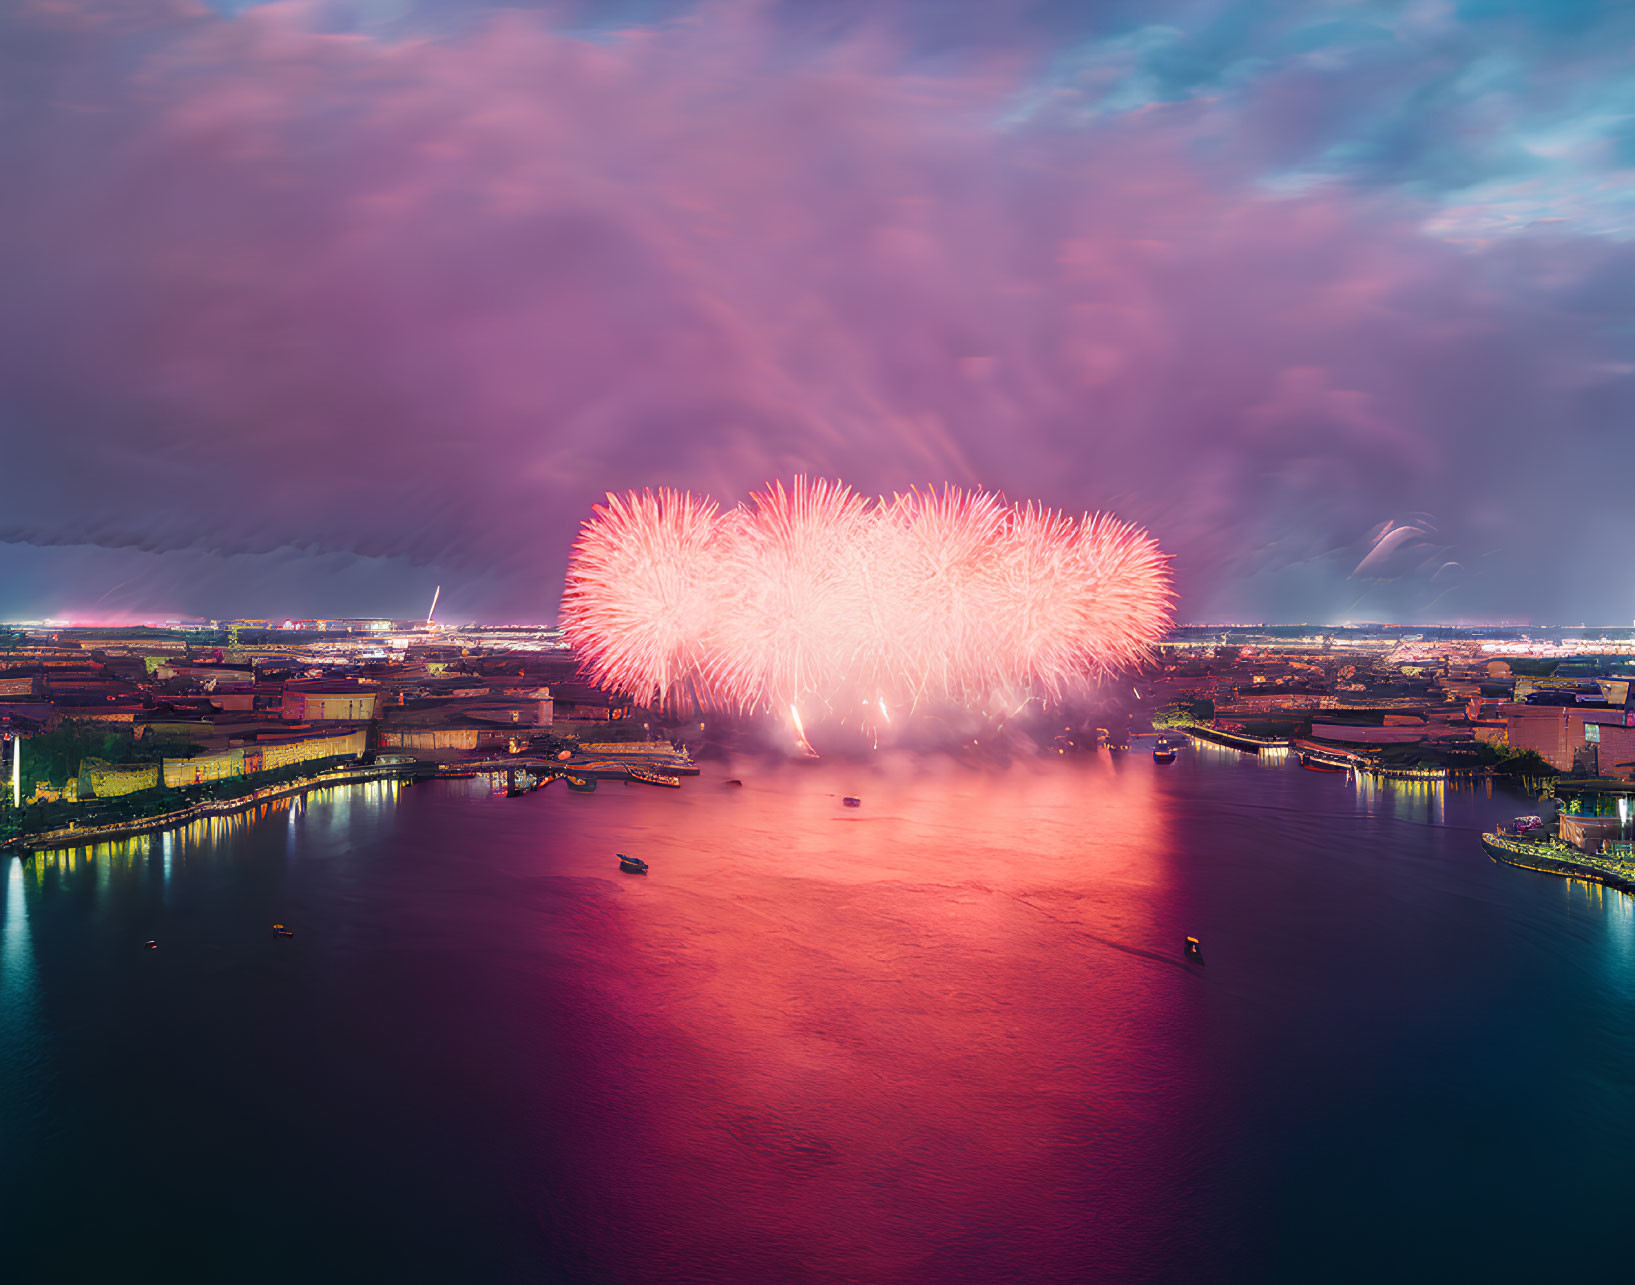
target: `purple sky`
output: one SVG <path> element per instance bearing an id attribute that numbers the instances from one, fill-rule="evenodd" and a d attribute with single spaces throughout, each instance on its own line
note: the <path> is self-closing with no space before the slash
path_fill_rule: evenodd
<path id="1" fill-rule="evenodd" d="M 18 0 L 0 13 L 0 616 L 415 615 L 441 582 L 447 618 L 553 620 L 572 533 L 604 490 L 661 483 L 700 488 L 731 504 L 769 477 L 814 471 L 875 491 L 948 480 L 1143 522 L 1176 557 L 1183 619 L 1629 621 L 1635 614 L 1629 481 L 1635 466 L 1635 6 L 1580 3 L 867 3 L 571 4 L 490 10 L 473 4 Z"/>

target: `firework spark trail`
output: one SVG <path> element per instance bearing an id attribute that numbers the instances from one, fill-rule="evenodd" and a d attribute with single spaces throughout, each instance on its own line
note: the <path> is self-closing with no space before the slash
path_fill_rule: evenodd
<path id="1" fill-rule="evenodd" d="M 1075 519 L 1036 504 L 1010 505 L 993 493 L 949 487 L 871 502 L 840 482 L 797 478 L 789 488 L 778 482 L 727 513 L 708 499 L 668 489 L 610 496 L 584 525 L 570 565 L 561 618 L 568 637 L 596 681 L 647 701 L 690 688 L 703 703 L 745 710 L 789 708 L 811 700 L 835 711 L 872 698 L 909 711 L 929 703 L 979 704 L 999 693 L 1058 697 L 1071 687 L 1142 660 L 1169 623 L 1172 596 L 1168 559 L 1144 531 L 1103 513 Z"/>

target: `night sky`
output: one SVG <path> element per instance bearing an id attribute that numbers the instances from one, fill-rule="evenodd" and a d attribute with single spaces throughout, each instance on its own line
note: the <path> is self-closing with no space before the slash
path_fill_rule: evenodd
<path id="1" fill-rule="evenodd" d="M 438 583 L 446 619 L 554 620 L 572 534 L 604 491 L 667 483 L 737 501 L 768 478 L 818 472 L 874 493 L 947 480 L 1140 521 L 1176 556 L 1181 620 L 1623 621 L 1635 618 L 1630 482 L 1635 462 L 1635 7 L 1626 3 L 999 3 L 468 4 L 15 0 L 0 13 L 0 616 L 115 620 L 171 615 L 397 615 L 423 613 Z"/>

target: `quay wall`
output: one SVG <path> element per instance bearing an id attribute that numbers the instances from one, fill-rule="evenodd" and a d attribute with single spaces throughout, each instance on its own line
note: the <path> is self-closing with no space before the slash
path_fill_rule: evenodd
<path id="1" fill-rule="evenodd" d="M 1190 726 L 1179 729 L 1189 736 L 1246 752 L 1258 753 L 1265 749 L 1288 749 L 1289 740 L 1263 739 L 1201 726 Z"/>
<path id="2" fill-rule="evenodd" d="M 269 800 L 338 785 L 359 784 L 374 780 L 410 777 L 424 774 L 411 765 L 349 767 L 340 771 L 268 786 L 241 797 L 228 800 L 206 801 L 170 813 L 94 827 L 73 827 L 24 836 L 8 844 L 28 852 L 80 846 L 86 843 L 175 828 L 205 816 L 225 815 L 250 808 Z"/>

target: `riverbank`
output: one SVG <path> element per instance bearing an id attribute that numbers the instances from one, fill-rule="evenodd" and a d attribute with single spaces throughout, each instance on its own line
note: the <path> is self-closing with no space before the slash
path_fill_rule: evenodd
<path id="1" fill-rule="evenodd" d="M 1287 750 L 1291 744 L 1288 739 L 1261 738 L 1238 733 L 1232 733 L 1198 725 L 1192 725 L 1176 729 L 1195 739 L 1250 753 L 1259 753 L 1265 750 Z"/>
<path id="2" fill-rule="evenodd" d="M 1494 861 L 1537 872 L 1597 882 L 1624 892 L 1635 893 L 1635 864 L 1585 854 L 1558 841 L 1538 842 L 1484 832 L 1480 838 L 1483 848 Z"/>
<path id="3" fill-rule="evenodd" d="M 203 817 L 227 815 L 252 808 L 264 802 L 334 786 L 360 784 L 386 779 L 411 780 L 429 775 L 422 764 L 410 763 L 350 767 L 271 785 L 233 799 L 205 801 L 168 813 L 91 827 L 71 826 L 19 837 L 0 845 L 0 850 L 26 856 L 34 852 L 161 831 L 185 825 Z"/>

